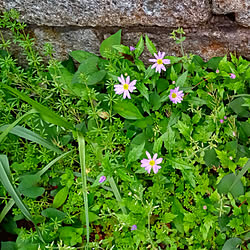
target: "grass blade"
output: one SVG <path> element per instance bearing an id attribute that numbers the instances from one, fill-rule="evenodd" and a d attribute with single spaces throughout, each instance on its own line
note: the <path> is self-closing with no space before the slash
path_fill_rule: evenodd
<path id="1" fill-rule="evenodd" d="M 4 166 L 3 163 L 6 163 L 5 158 L 6 160 L 6 156 L 4 155 L 0 155 L 0 180 L 2 184 L 13 199 L 18 207 L 19 207 L 25 217 L 33 223 L 35 227 L 39 237 L 42 242 L 44 242 L 43 238 L 39 229 L 35 223 L 27 207 L 23 202 L 19 193 L 12 183 L 7 173 L 6 174 L 6 169 L 9 168 L 9 164 L 8 164 Z"/>
<path id="2" fill-rule="evenodd" d="M 79 131 L 77 134 L 78 143 L 79 147 L 79 153 L 81 170 L 82 182 L 82 188 L 84 201 L 85 213 L 86 224 L 87 236 L 87 247 L 89 243 L 89 221 L 88 206 L 87 187 L 87 177 L 85 159 L 85 140 L 83 136 Z"/>
<path id="3" fill-rule="evenodd" d="M 109 177 L 109 182 L 113 192 L 120 206 L 123 213 L 123 214 L 127 214 L 127 211 L 125 207 L 120 205 L 122 201 L 122 199 L 116 184 L 113 178 L 114 177 Z"/>
<path id="4" fill-rule="evenodd" d="M 6 215 L 10 210 L 15 203 L 16 202 L 12 199 L 10 199 L 3 209 L 0 215 L 0 224 Z"/>
<path id="5" fill-rule="evenodd" d="M 0 85 L 14 94 L 24 101 L 30 104 L 35 109 L 38 111 L 43 119 L 48 122 L 71 130 L 75 130 L 73 125 L 57 114 L 48 108 L 35 101 L 26 95 L 15 89 L 7 85 L 0 82 Z"/>
<path id="6" fill-rule="evenodd" d="M 23 138 L 31 141 L 41 145 L 59 154 L 63 153 L 62 152 L 62 151 L 50 142 L 34 132 L 21 126 L 15 126 L 8 132 L 10 133 Z M 8 126 L 9 125 L 5 125 L 1 127 L 0 126 L 0 131 L 4 131 Z"/>
<path id="7" fill-rule="evenodd" d="M 20 117 L 15 121 L 11 124 L 9 125 L 5 125 L 5 128 L 2 130 L 0 128 L 0 131 L 3 131 L 3 132 L 0 136 L 0 144 L 8 134 L 22 119 L 31 114 L 35 113 L 37 112 L 33 109 L 31 110 L 23 115 L 23 116 Z"/>
<path id="8" fill-rule="evenodd" d="M 53 160 L 48 164 L 41 170 L 36 173 L 36 175 L 38 175 L 40 177 L 54 164 L 58 161 L 63 158 L 70 153 L 74 152 L 72 151 L 74 150 L 67 152 L 61 155 L 55 159 Z"/>

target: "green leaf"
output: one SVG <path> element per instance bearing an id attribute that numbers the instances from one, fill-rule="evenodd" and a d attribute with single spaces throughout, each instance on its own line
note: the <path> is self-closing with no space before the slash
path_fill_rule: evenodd
<path id="1" fill-rule="evenodd" d="M 113 45 L 113 48 L 117 50 L 118 52 L 126 54 L 130 54 L 130 50 L 129 47 L 121 44 L 122 45 Z"/>
<path id="2" fill-rule="evenodd" d="M 153 92 L 150 96 L 150 103 L 152 106 L 152 110 L 154 111 L 158 110 L 161 106 L 161 99 L 159 94 L 155 92 Z"/>
<path id="3" fill-rule="evenodd" d="M 7 174 L 6 169 L 10 168 L 8 162 L 6 165 L 6 156 L 4 155 L 0 155 L 0 180 L 2 184 L 13 199 L 25 217 L 29 220 L 34 224 L 39 237 L 42 242 L 44 242 L 43 238 L 39 229 L 35 223 L 28 209 L 24 203 L 23 202 L 19 193 L 12 183 L 9 177 L 9 174 Z"/>
<path id="4" fill-rule="evenodd" d="M 244 194 L 244 187 L 240 179 L 236 178 L 236 176 L 232 173 L 223 177 L 220 182 L 217 186 L 218 191 L 221 195 L 222 193 L 226 194 L 230 192 L 235 198 L 239 197 L 239 196 Z M 234 182 L 234 186 L 233 184 Z"/>
<path id="5" fill-rule="evenodd" d="M 55 219 L 57 218 L 59 220 L 63 220 L 66 216 L 67 215 L 63 212 L 54 208 L 48 208 L 44 210 L 43 210 L 41 214 L 45 217 Z"/>
<path id="6" fill-rule="evenodd" d="M 170 213 L 165 213 L 162 218 L 162 221 L 165 223 L 169 223 L 173 221 L 173 219 L 177 217 L 177 215 Z"/>
<path id="7" fill-rule="evenodd" d="M 114 104 L 113 108 L 115 112 L 116 112 L 121 116 L 127 119 L 135 120 L 138 119 L 143 119 L 143 117 L 139 110 L 138 109 L 134 104 L 129 101 L 125 100 L 121 100 L 123 101 L 118 101 L 118 102 Z"/>
<path id="8" fill-rule="evenodd" d="M 148 116 L 144 118 L 136 121 L 132 124 L 135 125 L 135 126 L 140 128 L 143 129 L 153 124 L 153 120 L 151 116 Z"/>
<path id="9" fill-rule="evenodd" d="M 90 233 L 89 230 L 89 207 L 88 203 L 87 186 L 87 179 L 86 164 L 85 145 L 85 139 L 83 135 L 79 132 L 77 133 L 77 137 L 79 152 L 80 163 L 81 169 L 82 187 L 83 198 L 84 202 L 85 216 L 87 236 L 87 245 L 89 242 Z M 107 156 L 108 158 L 108 155 Z"/>
<path id="10" fill-rule="evenodd" d="M 121 178 L 121 180 L 128 182 L 134 182 L 134 179 L 128 175 L 127 170 L 128 169 L 122 168 L 118 168 L 115 170 L 117 175 Z"/>
<path id="11" fill-rule="evenodd" d="M 152 69 L 152 65 L 150 65 L 145 72 L 145 79 L 147 79 L 151 77 L 151 75 L 152 77 L 155 72 L 155 69 Z"/>
<path id="12" fill-rule="evenodd" d="M 53 208 L 57 208 L 61 206 L 66 201 L 69 191 L 68 186 L 67 188 L 66 186 L 62 188 L 55 196 L 53 202 Z"/>
<path id="13" fill-rule="evenodd" d="M 171 130 L 173 129 L 169 126 L 167 129 L 167 131 L 161 136 L 164 143 L 164 145 L 166 149 L 168 152 L 168 154 L 171 150 L 172 149 L 174 148 L 175 140 L 175 134 L 174 130 Z"/>
<path id="14" fill-rule="evenodd" d="M 155 46 L 151 40 L 149 39 L 147 35 L 145 35 L 146 46 L 149 52 L 153 55 L 155 54 L 153 53 L 157 53 L 157 50 Z"/>
<path id="15" fill-rule="evenodd" d="M 87 75 L 98 71 L 97 64 L 99 60 L 99 58 L 94 56 L 92 57 L 90 57 L 83 61 L 80 65 L 77 71 L 77 72 L 86 74 Z"/>
<path id="16" fill-rule="evenodd" d="M 146 99 L 148 102 L 149 100 L 148 88 L 144 85 L 145 84 L 141 82 L 137 82 L 136 85 L 136 87 L 140 92 Z"/>
<path id="17" fill-rule="evenodd" d="M 35 101 L 26 95 L 11 87 L 7 85 L 0 82 L 0 85 L 11 92 L 12 93 L 19 97 L 19 98 L 33 106 L 33 108 L 37 110 L 40 114 L 43 119 L 48 122 L 71 130 L 74 130 L 74 126 L 63 118 L 48 108 Z"/>
<path id="18" fill-rule="evenodd" d="M 15 203 L 15 201 L 11 198 L 2 210 L 2 211 L 0 215 L 0 223 L 1 223 L 3 219 L 4 219 L 7 214 L 11 209 Z"/>
<path id="19" fill-rule="evenodd" d="M 99 82 L 105 77 L 106 73 L 106 71 L 105 70 L 101 70 L 99 71 L 94 73 L 88 76 L 87 83 L 89 85 L 93 85 Z"/>
<path id="20" fill-rule="evenodd" d="M 22 138 L 24 138 L 31 141 L 43 146 L 59 154 L 63 153 L 62 152 L 62 151 L 47 140 L 43 138 L 39 135 L 30 130 L 27 129 L 21 126 L 16 126 L 10 130 L 9 133 L 13 134 Z M 9 125 L 5 125 L 1 127 L 0 126 L 0 131 L 4 131 Z"/>
<path id="21" fill-rule="evenodd" d="M 95 54 L 85 51 L 80 50 L 77 50 L 70 52 L 70 56 L 74 58 L 74 59 L 80 63 L 81 63 L 85 60 L 90 57 L 96 56 L 97 57 Z"/>
<path id="22" fill-rule="evenodd" d="M 245 104 L 245 101 L 243 97 L 240 97 L 233 100 L 233 101 L 229 103 L 229 107 L 239 116 L 242 117 L 246 117 L 246 118 L 250 117 L 250 113 L 247 108 L 247 107 L 241 105 Z"/>
<path id="23" fill-rule="evenodd" d="M 21 181 L 21 182 L 18 187 L 18 191 L 25 196 L 32 198 L 36 198 L 44 193 L 45 189 L 44 188 L 35 186 L 41 179 L 40 176 L 36 175 L 28 175 L 20 177 Z"/>
<path id="24" fill-rule="evenodd" d="M 236 246 L 239 246 L 241 244 L 242 240 L 239 238 L 235 238 L 237 237 L 229 239 L 225 242 L 225 243 L 222 248 L 222 250 L 236 250 L 241 249 Z"/>
<path id="25" fill-rule="evenodd" d="M 223 57 L 214 57 L 210 59 L 207 63 L 207 67 L 215 71 L 217 70 L 215 69 L 218 69 L 219 64 Z"/>
<path id="26" fill-rule="evenodd" d="M 16 242 L 6 241 L 7 242 L 2 241 L 1 244 L 1 250 L 18 250 L 18 248 L 16 244 Z"/>
<path id="27" fill-rule="evenodd" d="M 73 152 L 73 151 L 74 150 L 70 151 L 60 155 L 60 156 L 53 160 L 42 169 L 35 174 L 40 177 L 52 166 L 58 161 L 63 158 L 67 155 Z"/>
<path id="28" fill-rule="evenodd" d="M 36 113 L 36 111 L 32 109 L 33 110 L 31 110 L 23 115 L 23 116 L 20 117 L 11 124 L 9 125 L 5 125 L 4 127 L 0 127 L 0 131 L 4 131 L 3 132 L 0 136 L 0 144 L 3 140 L 18 123 L 27 116 L 30 116 L 28 115 Z"/>
<path id="29" fill-rule="evenodd" d="M 218 167 L 220 164 L 220 162 L 218 158 L 217 157 L 216 151 L 213 149 L 208 149 L 205 151 L 205 155 L 204 157 L 205 163 L 208 167 L 212 167 L 213 166 Z"/>
<path id="30" fill-rule="evenodd" d="M 142 53 L 144 49 L 144 43 L 143 36 L 141 36 L 136 46 L 134 51 L 136 59 L 138 59 L 138 58 Z"/>
<path id="31" fill-rule="evenodd" d="M 127 158 L 129 164 L 130 163 L 136 161 L 139 159 L 140 159 L 141 156 L 144 150 L 145 142 L 143 142 L 143 143 L 139 145 L 133 144 L 132 145 Z"/>
<path id="32" fill-rule="evenodd" d="M 186 84 L 185 83 L 187 78 L 188 72 L 189 71 L 185 71 L 182 75 L 179 76 L 176 82 L 176 86 L 179 87 L 177 86 L 182 87 Z"/>
<path id="33" fill-rule="evenodd" d="M 116 51 L 116 49 L 112 47 L 115 45 L 120 45 L 121 41 L 121 30 L 119 30 L 119 31 L 109 37 L 103 41 L 100 47 L 100 53 L 102 57 L 105 57 L 106 55 L 105 51 Z"/>

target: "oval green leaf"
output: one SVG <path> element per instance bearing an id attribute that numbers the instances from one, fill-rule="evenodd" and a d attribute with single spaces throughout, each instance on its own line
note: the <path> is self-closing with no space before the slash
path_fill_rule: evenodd
<path id="1" fill-rule="evenodd" d="M 136 106 L 132 103 L 126 100 L 124 100 L 117 102 L 114 106 L 114 111 L 118 113 L 118 114 L 124 118 L 134 120 L 138 119 L 142 119 L 143 117 L 142 115 Z"/>

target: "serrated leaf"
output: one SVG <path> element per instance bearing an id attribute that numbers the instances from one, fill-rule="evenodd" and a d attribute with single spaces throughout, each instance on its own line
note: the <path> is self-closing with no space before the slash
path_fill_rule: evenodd
<path id="1" fill-rule="evenodd" d="M 183 87 L 185 84 L 187 78 L 188 72 L 187 70 L 186 72 L 185 72 L 181 75 L 179 76 L 176 82 L 176 86 L 179 87 Z"/>
<path id="2" fill-rule="evenodd" d="M 136 87 L 139 91 L 146 99 L 148 102 L 149 100 L 148 88 L 144 85 L 145 84 L 141 82 L 137 82 L 136 85 Z"/>
<path id="3" fill-rule="evenodd" d="M 150 68 L 153 67 L 151 66 L 153 65 L 149 66 L 145 72 L 145 79 L 147 79 L 152 76 L 153 76 L 154 72 L 155 74 L 155 69 Z"/>
<path id="4" fill-rule="evenodd" d="M 134 104 L 129 101 L 125 100 L 121 100 L 123 101 L 117 101 L 119 102 L 115 103 L 113 107 L 115 112 L 116 112 L 121 116 L 127 119 L 131 119 L 134 120 L 139 119 L 143 119 L 143 117 L 139 110 L 138 109 Z"/>
<path id="5" fill-rule="evenodd" d="M 153 53 L 157 53 L 157 50 L 155 46 L 151 40 L 149 39 L 147 35 L 145 35 L 146 46 L 149 52 L 153 55 L 155 54 Z"/>
<path id="6" fill-rule="evenodd" d="M 132 149 L 130 150 L 128 155 L 127 157 L 128 163 L 130 163 L 138 160 L 139 158 L 140 160 L 141 154 L 142 156 L 144 150 L 145 142 L 141 143 L 143 144 L 138 145 L 134 144 L 132 145 Z"/>

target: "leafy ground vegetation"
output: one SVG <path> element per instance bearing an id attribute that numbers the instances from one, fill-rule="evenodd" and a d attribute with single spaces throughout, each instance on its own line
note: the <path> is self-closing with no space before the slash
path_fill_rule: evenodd
<path id="1" fill-rule="evenodd" d="M 205 62 L 198 56 L 186 53 L 183 48 L 185 34 L 181 28 L 172 32 L 171 37 L 180 45 L 181 57 L 169 56 L 157 49 L 147 36 L 142 36 L 137 44 L 129 47 L 121 45 L 121 30 L 101 43 L 100 56 L 84 51 L 71 51 L 68 61 L 60 62 L 54 59 L 52 46 L 46 43 L 43 51 L 35 51 L 34 41 L 25 30 L 25 25 L 17 21 L 18 15 L 14 10 L 1 15 L 0 86 L 0 195 L 1 249 L 171 249 L 250 249 L 248 242 L 250 221 L 248 214 L 250 194 L 247 190 L 249 183 L 247 173 L 249 168 L 250 104 L 249 94 L 250 72 L 249 61 L 233 55 L 213 58 Z M 21 67 L 11 54 L 12 48 L 20 46 L 25 66 Z M 141 56 L 144 49 L 152 55 L 150 61 Z M 8 30 L 11 34 L 7 40 L 2 34 Z"/>

